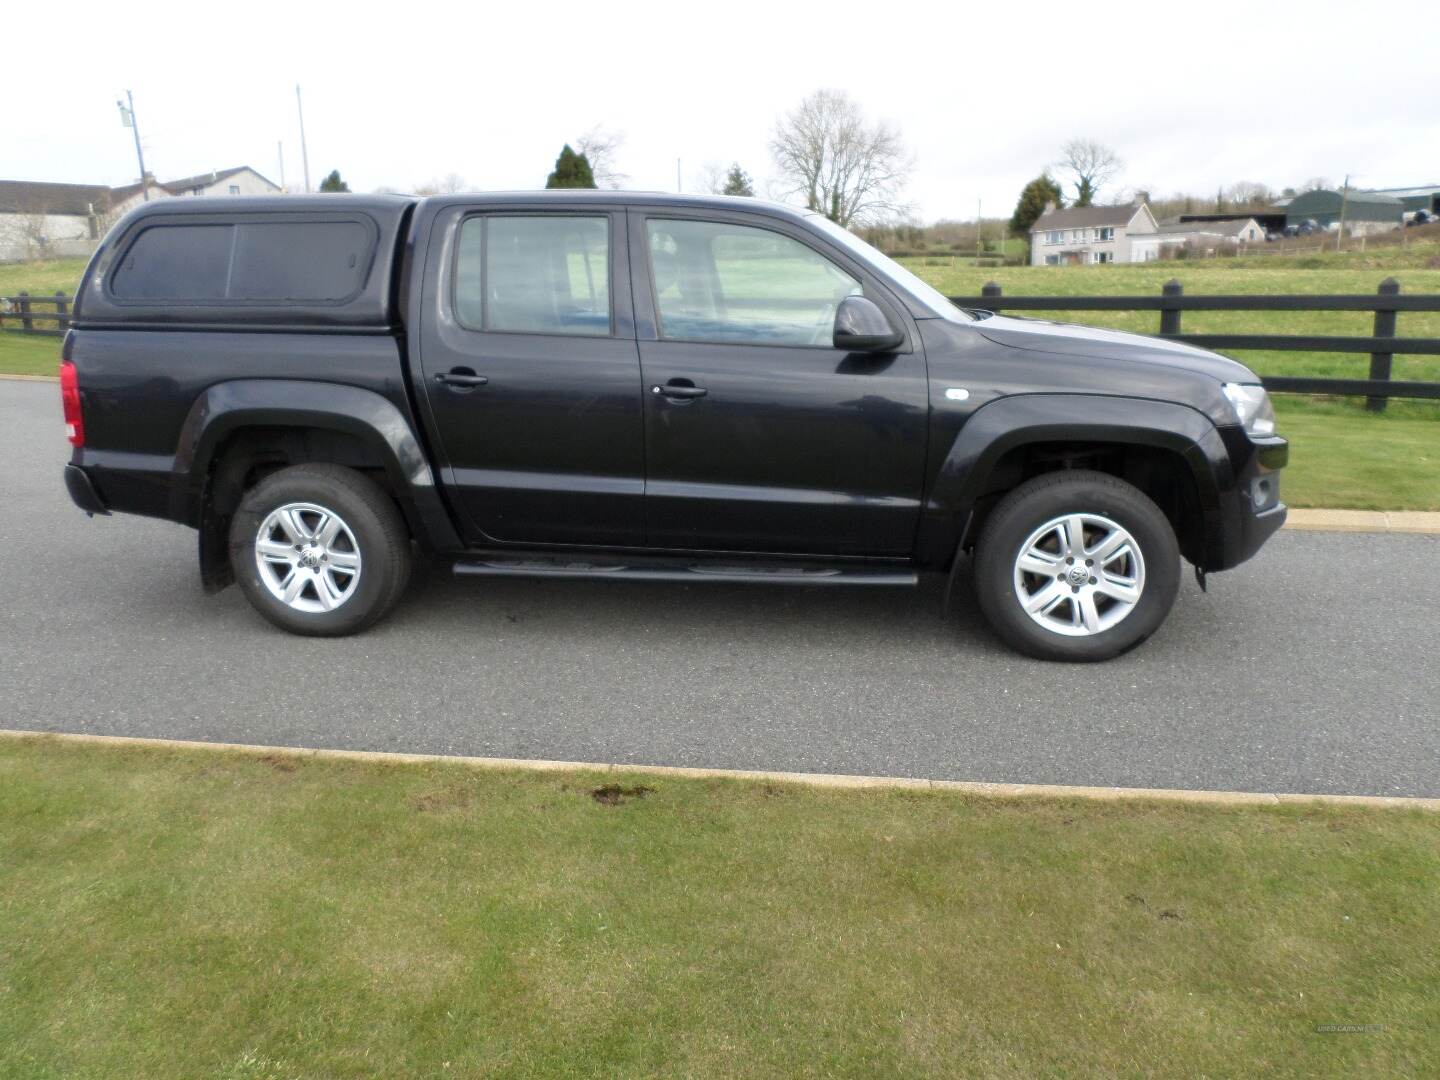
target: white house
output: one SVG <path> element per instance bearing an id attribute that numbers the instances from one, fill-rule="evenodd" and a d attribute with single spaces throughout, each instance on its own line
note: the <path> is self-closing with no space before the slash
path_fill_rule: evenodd
<path id="1" fill-rule="evenodd" d="M 1159 249 L 1185 247 L 1192 255 L 1209 256 L 1224 248 L 1235 248 L 1254 243 L 1264 243 L 1265 231 L 1254 218 L 1245 219 L 1175 222 L 1161 224 L 1158 229 L 1157 255 L 1149 256 L 1150 243 L 1142 240 L 1139 245 L 1149 258 L 1161 257 L 1158 253 Z M 1148 261 L 1148 258 L 1138 258 L 1134 261 Z"/>
<path id="2" fill-rule="evenodd" d="M 1137 261 L 1132 252 L 1134 237 L 1157 234 L 1157 223 L 1147 203 L 1141 202 L 1118 206 L 1094 206 L 1059 209 L 1048 207 L 1031 229 L 1031 265 L 1071 265 Z"/>
<path id="3" fill-rule="evenodd" d="M 108 229 L 122 214 L 145 200 L 172 197 L 280 194 L 282 189 L 247 165 L 164 183 L 147 176 L 144 186 L 139 183 L 119 187 L 23 181 L 0 181 L 0 262 L 88 255 Z"/>
<path id="4" fill-rule="evenodd" d="M 163 186 L 172 196 L 257 196 L 283 193 L 281 188 L 249 166 L 243 166 L 207 173 L 167 182 Z"/>
<path id="5" fill-rule="evenodd" d="M 113 190 L 107 186 L 17 181 L 0 181 L 0 262 L 20 261 L 34 258 L 88 255 L 114 219 Z"/>

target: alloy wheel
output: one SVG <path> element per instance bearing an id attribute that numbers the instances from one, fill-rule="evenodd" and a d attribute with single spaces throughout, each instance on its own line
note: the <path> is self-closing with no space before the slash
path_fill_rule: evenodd
<path id="1" fill-rule="evenodd" d="M 337 513 L 314 503 L 287 503 L 270 512 L 259 527 L 255 542 L 255 556 L 261 582 L 272 596 L 293 610 L 308 613 L 330 612 L 346 602 L 354 593 L 361 575 L 361 555 L 352 530 Z"/>
<path id="2" fill-rule="evenodd" d="M 1014 592 L 1023 610 L 1035 623 L 1054 633 L 1076 637 L 1097 635 L 1115 626 L 1136 608 L 1145 587 L 1145 565 L 1140 546 L 1129 532 L 1115 521 L 1097 514 L 1073 513 L 1051 519 L 1034 530 L 1020 547 L 1014 562 Z"/>

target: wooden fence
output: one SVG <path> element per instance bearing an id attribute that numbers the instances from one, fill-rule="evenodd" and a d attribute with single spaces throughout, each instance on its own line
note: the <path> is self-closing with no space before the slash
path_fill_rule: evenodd
<path id="1" fill-rule="evenodd" d="M 1218 350 L 1260 350 L 1370 354 L 1369 378 L 1348 379 L 1273 376 L 1262 378 L 1268 389 L 1285 392 L 1366 396 L 1369 409 L 1383 411 L 1388 398 L 1440 399 L 1440 381 L 1401 381 L 1391 379 L 1393 355 L 1440 355 L 1440 338 L 1397 337 L 1397 315 L 1402 312 L 1440 313 L 1440 295 L 1401 295 L 1400 284 L 1387 278 L 1373 295 L 1185 295 L 1179 281 L 1166 282 L 1160 296 L 1003 296 L 1001 286 L 992 282 L 983 287 L 980 296 L 949 298 L 960 307 L 998 311 L 1158 311 L 1160 337 Z M 1373 333 L 1368 336 L 1335 336 L 1248 334 L 1194 334 L 1182 332 L 1182 313 L 1186 311 L 1357 311 L 1374 313 Z"/>
<path id="2" fill-rule="evenodd" d="M 52 296 L 33 296 L 23 291 L 15 296 L 0 296 L 0 329 L 4 329 L 8 323 L 18 323 L 21 332 L 54 336 L 63 336 L 70 324 L 73 298 L 59 291 Z M 55 324 L 52 326 L 36 326 L 37 322 Z"/>

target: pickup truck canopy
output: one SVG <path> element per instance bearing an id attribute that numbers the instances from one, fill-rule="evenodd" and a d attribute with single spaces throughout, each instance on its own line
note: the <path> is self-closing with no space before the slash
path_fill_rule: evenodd
<path id="1" fill-rule="evenodd" d="M 398 246 L 415 199 L 401 196 L 316 195 L 284 198 L 170 198 L 149 203 L 128 214 L 92 258 L 76 299 L 74 322 L 77 326 L 150 325 L 205 326 L 248 326 L 272 328 L 388 329 L 398 322 L 393 307 L 395 276 L 399 273 Z"/>

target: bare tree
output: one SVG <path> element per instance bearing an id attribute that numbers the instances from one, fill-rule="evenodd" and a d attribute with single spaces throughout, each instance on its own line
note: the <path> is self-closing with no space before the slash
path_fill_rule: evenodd
<path id="1" fill-rule="evenodd" d="M 782 178 L 780 189 L 784 195 L 802 197 L 808 209 L 822 213 L 841 226 L 870 224 L 902 215 L 905 209 L 899 198 L 913 165 L 896 127 L 884 121 L 868 125 L 859 107 L 844 91 L 819 90 L 806 97 L 797 108 L 777 122 L 769 147 Z"/>
<path id="2" fill-rule="evenodd" d="M 446 194 L 453 194 L 473 190 L 462 175 L 452 172 L 441 178 L 433 177 L 424 183 L 415 186 L 413 190 L 414 194 L 424 197 Z"/>
<path id="3" fill-rule="evenodd" d="M 697 172 L 695 178 L 695 187 L 698 192 L 710 194 L 722 194 L 724 190 L 726 181 L 726 168 L 716 161 L 706 161 Z"/>
<path id="4" fill-rule="evenodd" d="M 33 198 L 23 198 L 15 208 L 17 212 L 12 215 L 7 215 L 9 228 L 7 230 L 23 251 L 23 259 L 28 260 L 44 260 L 47 256 L 50 248 L 49 207 L 44 201 Z"/>
<path id="5" fill-rule="evenodd" d="M 629 180 L 629 176 L 617 170 L 616 160 L 625 140 L 624 132 L 607 130 L 597 125 L 577 138 L 573 144 L 574 150 L 587 159 L 597 186 L 618 190 Z"/>
<path id="6" fill-rule="evenodd" d="M 1064 144 L 1057 167 L 1069 173 L 1074 183 L 1076 196 L 1073 205 L 1077 207 L 1090 206 L 1102 186 L 1117 175 L 1123 167 L 1123 161 L 1113 150 L 1091 139 L 1077 138 Z"/>
<path id="7" fill-rule="evenodd" d="M 1225 197 L 1232 207 L 1239 209 L 1257 208 L 1267 206 L 1273 202 L 1275 194 L 1266 184 L 1258 182 L 1240 181 L 1230 186 L 1225 192 Z"/>

